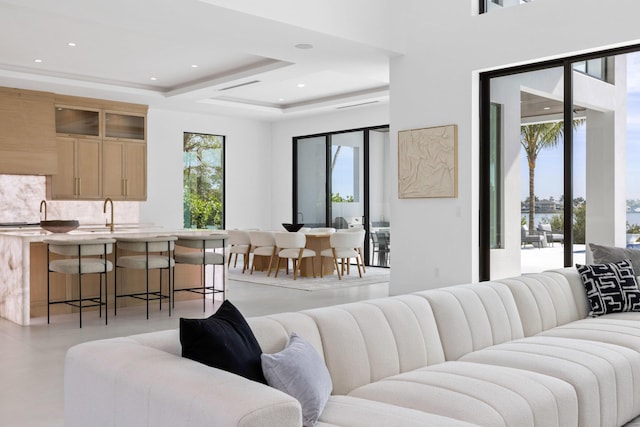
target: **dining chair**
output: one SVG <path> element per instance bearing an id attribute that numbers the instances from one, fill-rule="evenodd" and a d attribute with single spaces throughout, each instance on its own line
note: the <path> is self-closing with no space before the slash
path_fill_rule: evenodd
<path id="1" fill-rule="evenodd" d="M 375 231 L 371 233 L 373 245 L 373 253 L 374 257 L 377 253 L 377 261 L 376 266 L 388 266 L 388 261 L 390 249 L 389 244 L 389 233 L 386 231 Z"/>
<path id="2" fill-rule="evenodd" d="M 250 274 L 253 274 L 257 261 L 256 256 L 261 257 L 269 257 L 268 273 L 267 274 L 269 277 L 272 270 L 272 265 L 275 258 L 276 246 L 274 236 L 274 232 L 270 231 L 249 231 L 250 243 L 253 249 L 253 259 L 251 265 Z"/>
<path id="3" fill-rule="evenodd" d="M 362 272 L 366 274 L 366 268 L 364 260 L 364 252 L 363 247 L 366 234 L 365 228 L 361 225 L 357 227 L 351 227 L 347 229 L 341 230 L 337 230 L 337 232 L 346 233 L 344 232 L 352 233 L 356 233 L 360 235 L 358 243 L 359 243 L 355 248 L 359 255 L 361 263 Z"/>
<path id="4" fill-rule="evenodd" d="M 239 254 L 243 255 L 243 263 L 242 274 L 248 268 L 249 258 L 252 248 L 249 232 L 245 230 L 232 229 L 234 230 L 227 230 L 228 235 L 229 253 L 228 263 L 227 267 L 230 267 L 231 259 L 235 253 L 234 268 L 237 266 L 237 259 Z"/>
<path id="5" fill-rule="evenodd" d="M 307 232 L 314 233 L 334 233 L 336 232 L 336 228 L 330 227 L 314 227 L 316 228 L 312 228 Z"/>
<path id="6" fill-rule="evenodd" d="M 112 252 L 115 239 L 109 238 L 100 238 L 96 239 L 77 239 L 72 240 L 54 239 L 48 239 L 44 241 L 47 247 L 47 323 L 50 323 L 50 306 L 54 304 L 66 304 L 78 308 L 79 314 L 79 327 L 82 328 L 82 312 L 83 308 L 99 306 L 99 316 L 102 317 L 102 306 L 105 306 L 105 324 L 108 324 L 108 311 L 107 273 L 113 270 L 112 262 L 107 259 L 107 255 Z M 77 276 L 77 296 L 72 293 L 70 297 L 63 299 L 51 300 L 51 272 Z M 83 286 L 82 277 L 86 274 L 99 274 L 99 296 L 83 296 Z M 51 254 L 62 255 L 62 259 L 51 259 Z M 104 301 L 103 298 L 103 282 L 104 284 Z"/>
<path id="7" fill-rule="evenodd" d="M 316 257 L 316 251 L 306 248 L 306 237 L 304 233 L 294 232 L 274 232 L 275 243 L 277 248 L 276 253 L 276 266 L 275 277 L 279 276 L 278 275 L 281 257 L 287 259 L 287 267 L 288 265 L 288 259 L 293 259 L 293 278 L 296 279 L 299 272 L 301 263 L 304 258 L 312 257 Z M 313 278 L 315 278 L 315 267 L 313 262 L 311 262 Z"/>
<path id="8" fill-rule="evenodd" d="M 359 277 L 362 277 L 362 265 L 363 263 L 357 248 L 362 245 L 362 241 L 364 238 L 364 230 L 356 232 L 343 232 L 335 233 L 330 236 L 330 243 L 331 247 L 322 251 L 320 256 L 332 258 L 339 279 L 340 281 L 345 272 L 345 266 L 348 272 L 349 261 L 351 258 L 355 259 L 358 269 Z M 321 264 L 321 279 L 323 276 L 323 264 Z M 341 261 L 340 266 L 337 260 Z"/>

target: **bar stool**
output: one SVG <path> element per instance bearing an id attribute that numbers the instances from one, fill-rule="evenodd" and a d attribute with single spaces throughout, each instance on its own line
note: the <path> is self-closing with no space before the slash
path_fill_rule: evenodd
<path id="1" fill-rule="evenodd" d="M 178 237 L 165 235 L 166 236 L 148 235 L 143 236 L 137 235 L 135 236 L 117 237 L 116 252 L 116 269 L 114 293 L 116 303 L 113 315 L 117 315 L 117 299 L 127 297 L 146 301 L 146 310 L 147 320 L 149 316 L 149 300 L 159 300 L 159 309 L 162 310 L 162 299 L 169 299 L 169 316 L 171 316 L 171 306 L 172 270 L 175 266 L 174 253 L 175 241 Z M 145 270 L 146 284 L 146 291 L 141 291 L 118 294 L 118 268 L 125 269 Z M 149 291 L 149 270 L 159 269 L 159 287 L 157 291 Z M 162 270 L 168 270 L 168 289 L 165 295 L 162 290 Z M 118 256 L 119 252 L 123 250 L 140 253 L 142 255 L 130 255 Z"/>
<path id="2" fill-rule="evenodd" d="M 201 294 L 203 299 L 203 311 L 206 311 L 206 295 L 221 293 L 224 301 L 226 293 L 225 266 L 225 255 L 224 251 L 228 237 L 227 233 L 199 232 L 196 231 L 177 234 L 178 239 L 176 245 L 184 248 L 199 249 L 198 251 L 182 252 L 174 253 L 176 264 L 182 264 L 197 265 L 201 266 L 201 274 L 200 285 L 183 288 L 175 288 L 175 279 L 172 293 L 173 301 L 173 305 L 175 308 L 175 293 L 182 291 Z M 222 289 L 216 289 L 215 284 L 215 265 L 222 265 Z M 212 284 L 207 287 L 206 278 L 206 269 L 207 265 L 212 265 L 214 270 L 213 273 Z M 223 248 L 222 253 L 215 252 L 216 248 Z M 212 297 L 212 303 L 216 302 Z"/>
<path id="3" fill-rule="evenodd" d="M 99 306 L 100 317 L 102 317 L 102 306 L 105 305 L 105 324 L 108 324 L 107 275 L 113 268 L 113 264 L 105 258 L 112 252 L 115 239 L 107 238 L 92 239 L 49 239 L 43 240 L 47 247 L 47 323 L 50 323 L 50 306 L 54 304 L 67 304 L 79 309 L 79 325 L 82 329 L 82 308 Z M 78 295 L 64 300 L 51 301 L 51 285 L 50 276 L 52 272 L 78 276 Z M 99 274 L 100 281 L 99 296 L 83 297 L 82 292 L 82 277 L 86 274 Z M 51 260 L 50 253 L 61 255 L 66 258 Z M 103 277 L 104 281 L 104 302 L 102 297 L 103 287 Z"/>

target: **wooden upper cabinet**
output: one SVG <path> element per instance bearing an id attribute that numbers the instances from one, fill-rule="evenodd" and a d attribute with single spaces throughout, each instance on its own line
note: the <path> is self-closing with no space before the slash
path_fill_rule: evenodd
<path id="1" fill-rule="evenodd" d="M 96 138 L 76 138 L 58 137 L 57 141 L 58 151 L 58 173 L 51 176 L 48 196 L 53 199 L 70 199 L 93 200 L 102 198 L 101 183 L 102 174 L 101 161 L 101 148 L 102 142 Z"/>
<path id="2" fill-rule="evenodd" d="M 100 137 L 100 109 L 93 110 L 78 108 L 73 108 L 61 106 L 56 106 L 55 111 L 55 121 L 56 133 L 59 135 Z"/>
<path id="3" fill-rule="evenodd" d="M 107 111 L 105 111 L 105 138 L 112 138 L 130 140 L 145 141 L 146 137 L 145 133 L 146 129 L 146 117 L 142 115 L 130 113 Z"/>
<path id="4" fill-rule="evenodd" d="M 103 145 L 103 189 L 104 197 L 109 197 L 115 200 L 146 200 L 146 144 L 137 142 L 117 141 L 104 140 Z"/>
<path id="5" fill-rule="evenodd" d="M 55 102 L 55 126 L 58 138 L 58 174 L 50 177 L 49 195 L 55 199 L 99 199 L 109 197 L 115 200 L 146 200 L 146 122 L 147 106 L 142 105 L 56 95 Z M 69 141 L 73 141 L 72 148 Z"/>
<path id="6" fill-rule="evenodd" d="M 55 136 L 54 93 L 40 92 L 6 88 L 0 88 L 0 174 L 11 174 L 49 175 L 57 172 L 57 153 Z"/>

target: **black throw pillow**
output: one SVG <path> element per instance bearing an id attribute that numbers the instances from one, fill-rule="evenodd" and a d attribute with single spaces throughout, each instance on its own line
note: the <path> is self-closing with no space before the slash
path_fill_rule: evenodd
<path id="1" fill-rule="evenodd" d="M 242 376 L 249 379 L 266 384 L 261 365 L 261 357 L 262 351 L 254 335 L 242 314 L 226 299 L 216 313 L 205 319 L 180 319 L 180 339 L 182 346 L 182 356 L 216 368 L 222 369 Z"/>
<path id="2" fill-rule="evenodd" d="M 621 312 L 640 311 L 640 294 L 634 270 L 629 259 L 618 262 L 603 264 L 575 265 L 581 277 L 591 308 L 589 315 L 593 317 L 611 313 Z"/>

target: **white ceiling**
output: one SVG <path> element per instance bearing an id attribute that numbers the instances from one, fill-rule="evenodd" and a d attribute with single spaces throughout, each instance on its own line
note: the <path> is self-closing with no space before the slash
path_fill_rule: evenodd
<path id="1" fill-rule="evenodd" d="M 268 2 L 212 0 L 0 0 L 0 86 L 14 87 L 148 104 L 154 107 L 239 116 L 271 120 L 359 105 L 388 102 L 389 60 L 400 51 L 392 47 L 384 30 L 391 0 L 350 0 L 348 8 L 341 5 L 341 0 L 272 0 Z M 312 49 L 298 49 L 297 44 L 312 44 Z"/>

